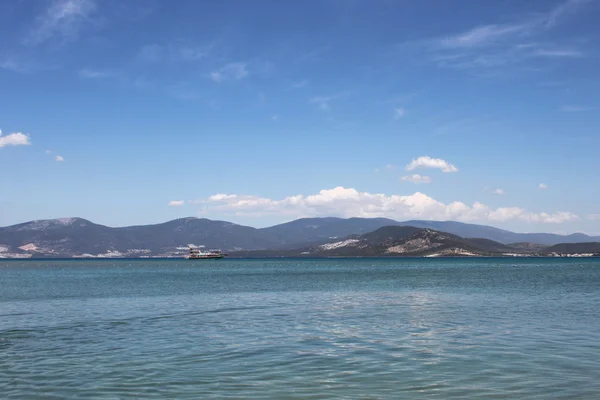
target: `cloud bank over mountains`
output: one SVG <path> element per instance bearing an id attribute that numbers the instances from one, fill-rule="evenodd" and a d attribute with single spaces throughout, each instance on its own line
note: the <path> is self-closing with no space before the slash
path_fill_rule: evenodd
<path id="1" fill-rule="evenodd" d="M 216 194 L 203 199 L 195 200 L 190 203 L 203 205 L 205 212 L 219 212 L 241 216 L 254 216 L 277 215 L 299 217 L 335 216 L 344 217 L 384 217 L 399 220 L 413 219 L 452 220 L 467 222 L 501 222 L 516 220 L 538 223 L 551 223 L 556 224 L 578 220 L 579 216 L 570 212 L 532 212 L 519 207 L 507 207 L 493 208 L 479 202 L 468 205 L 457 200 L 446 204 L 420 192 L 416 192 L 410 195 L 389 195 L 377 193 L 362 192 L 355 189 L 338 186 L 334 188 L 321 190 L 319 193 L 305 196 L 301 194 L 278 199 L 251 195 L 225 194 Z"/>

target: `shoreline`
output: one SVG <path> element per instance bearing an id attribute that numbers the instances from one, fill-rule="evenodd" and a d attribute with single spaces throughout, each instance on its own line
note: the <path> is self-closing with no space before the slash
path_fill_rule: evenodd
<path id="1" fill-rule="evenodd" d="M 163 260 L 175 261 L 173 260 L 204 262 L 208 261 L 215 262 L 226 260 L 318 260 L 341 259 L 379 259 L 383 260 L 388 259 L 488 259 L 492 258 L 505 259 L 562 259 L 566 258 L 585 259 L 600 259 L 600 255 L 569 255 L 557 256 L 551 255 L 515 256 L 493 255 L 477 255 L 473 256 L 459 255 L 454 256 L 446 255 L 441 256 L 330 256 L 326 257 L 286 256 L 245 257 L 227 257 L 217 260 L 212 259 L 208 260 L 192 260 L 182 257 L 28 257 L 6 258 L 0 258 L 0 262 L 5 261 L 80 261 L 117 260 L 121 261 L 126 260 L 141 261 L 154 260 L 158 261 Z"/>

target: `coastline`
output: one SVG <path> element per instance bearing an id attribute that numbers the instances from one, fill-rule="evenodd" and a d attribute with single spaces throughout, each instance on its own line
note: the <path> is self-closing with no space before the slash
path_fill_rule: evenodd
<path id="1" fill-rule="evenodd" d="M 5 261 L 83 261 L 112 260 L 116 261 L 131 260 L 139 261 L 148 260 L 167 260 L 172 261 L 176 260 L 204 262 L 211 261 L 216 262 L 226 260 L 318 260 L 341 259 L 366 259 L 379 260 L 397 259 L 401 260 L 410 259 L 416 259 L 420 260 L 427 259 L 528 259 L 563 259 L 567 258 L 582 259 L 600 259 L 600 255 L 533 255 L 517 256 L 495 255 L 481 255 L 467 256 L 463 255 L 417 256 L 403 256 L 396 255 L 392 256 L 253 256 L 244 256 L 234 257 L 230 256 L 217 260 L 196 260 L 183 257 L 24 257 L 4 258 L 0 257 L 0 262 Z"/>

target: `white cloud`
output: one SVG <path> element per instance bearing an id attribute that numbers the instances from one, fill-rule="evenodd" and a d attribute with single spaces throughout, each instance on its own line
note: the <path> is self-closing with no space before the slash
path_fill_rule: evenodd
<path id="1" fill-rule="evenodd" d="M 37 45 L 55 36 L 59 36 L 64 40 L 69 40 L 76 37 L 83 24 L 90 21 L 90 17 L 96 9 L 96 4 L 91 0 L 55 0 L 49 8 L 41 15 L 37 19 L 37 25 L 30 33 L 25 42 L 26 44 Z"/>
<path id="2" fill-rule="evenodd" d="M 540 190 L 544 190 L 548 188 L 548 186 L 546 184 L 542 183 L 540 183 L 538 187 Z"/>
<path id="3" fill-rule="evenodd" d="M 415 159 L 413 159 L 411 163 L 406 166 L 406 170 L 409 171 L 414 170 L 420 168 L 432 168 L 439 169 L 446 173 L 451 172 L 457 172 L 459 168 L 442 159 L 435 159 L 428 156 L 422 156 Z"/>
<path id="4" fill-rule="evenodd" d="M 458 201 L 445 204 L 419 192 L 406 196 L 396 195 L 374 194 L 366 192 L 360 192 L 353 188 L 335 187 L 309 196 L 301 195 L 291 196 L 278 200 L 252 195 L 218 194 L 192 202 L 204 206 L 206 210 L 233 213 L 239 216 L 253 216 L 276 215 L 296 217 L 301 216 L 379 217 L 386 217 L 400 220 L 413 219 L 446 220 L 490 222 L 501 222 L 513 220 L 541 223 L 561 223 L 577 220 L 578 216 L 570 212 L 542 213 L 533 213 L 518 207 L 506 207 L 493 209 L 477 201 L 470 206 Z"/>
<path id="5" fill-rule="evenodd" d="M 210 76 L 212 80 L 218 83 L 226 81 L 235 80 L 239 80 L 249 75 L 246 64 L 240 62 L 236 62 L 227 64 L 219 69 L 215 71 L 211 72 Z"/>
<path id="6" fill-rule="evenodd" d="M 588 217 L 589 220 L 600 220 L 600 214 L 589 214 Z"/>
<path id="7" fill-rule="evenodd" d="M 63 157 L 59 155 L 58 155 L 56 156 L 55 157 L 55 161 L 59 162 L 63 162 L 64 161 L 64 157 Z"/>
<path id="8" fill-rule="evenodd" d="M 502 189 L 498 188 L 493 190 L 490 192 L 493 194 L 501 195 L 505 194 L 505 191 Z"/>
<path id="9" fill-rule="evenodd" d="M 418 174 L 414 174 L 412 175 L 404 176 L 399 179 L 402 181 L 406 181 L 418 184 L 421 183 L 431 183 L 432 181 L 430 177 L 428 176 L 423 176 Z"/>
<path id="10" fill-rule="evenodd" d="M 184 205 L 185 202 L 182 200 L 173 200 L 168 203 L 168 206 L 177 207 Z"/>
<path id="11" fill-rule="evenodd" d="M 3 136 L 0 129 L 0 148 L 7 146 L 31 145 L 29 136 L 20 132 L 13 133 L 9 134 Z"/>
<path id="12" fill-rule="evenodd" d="M 404 117 L 406 113 L 406 111 L 403 107 L 399 107 L 394 110 L 394 119 L 400 119 Z"/>

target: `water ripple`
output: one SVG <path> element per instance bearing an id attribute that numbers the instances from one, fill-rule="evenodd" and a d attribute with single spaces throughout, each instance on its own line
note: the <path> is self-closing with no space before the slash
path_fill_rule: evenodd
<path id="1" fill-rule="evenodd" d="M 220 264 L 219 269 L 196 271 L 184 266 L 153 269 L 145 265 L 129 266 L 126 274 L 117 268 L 61 269 L 52 273 L 45 269 L 2 269 L 14 283 L 22 281 L 25 288 L 51 277 L 63 292 L 81 290 L 88 273 L 95 278 L 88 295 L 58 297 L 53 293 L 41 299 L 37 290 L 27 299 L 0 285 L 0 383 L 3 399 L 67 398 L 270 398 L 285 399 L 362 398 L 366 399 L 429 398 L 451 399 L 466 398 L 600 398 L 600 266 L 577 269 L 574 276 L 569 264 L 525 265 L 499 275 L 497 265 L 476 265 L 442 261 L 402 266 L 387 264 L 366 266 L 363 261 L 338 261 L 316 265 L 295 261 L 285 275 L 286 261 L 269 267 L 259 264 L 253 274 L 246 274 L 235 262 Z M 186 289 L 186 282 L 196 281 L 196 290 L 173 293 L 173 286 Z M 127 282 L 131 291 L 125 296 L 117 287 Z M 203 290 L 220 286 L 221 291 Z M 155 292 L 146 291 L 150 283 Z"/>

